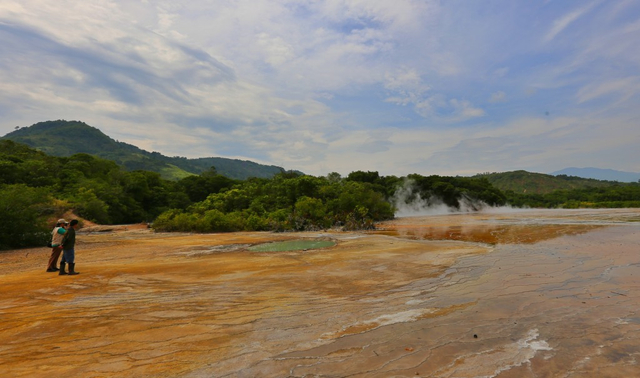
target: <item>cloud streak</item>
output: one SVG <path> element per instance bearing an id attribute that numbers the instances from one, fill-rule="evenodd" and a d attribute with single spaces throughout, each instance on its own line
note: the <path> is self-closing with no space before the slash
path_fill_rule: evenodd
<path id="1" fill-rule="evenodd" d="M 555 20 L 551 28 L 544 38 L 545 42 L 548 42 L 552 40 L 559 34 L 569 26 L 596 6 L 599 2 L 592 2 L 587 5 L 581 8 L 572 11 L 562 16 Z"/>

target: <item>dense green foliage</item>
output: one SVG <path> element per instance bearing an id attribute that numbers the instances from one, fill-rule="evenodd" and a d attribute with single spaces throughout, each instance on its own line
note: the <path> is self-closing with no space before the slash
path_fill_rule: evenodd
<path id="1" fill-rule="evenodd" d="M 192 175 L 196 175 L 208 170 L 211 166 L 215 166 L 219 174 L 235 179 L 244 179 L 252 177 L 270 178 L 283 171 L 282 167 L 263 165 L 248 161 L 216 157 L 189 159 L 182 157 L 168 157 L 156 152 L 149 152 L 132 145 L 114 140 L 103 133 L 98 129 L 79 121 L 58 120 L 42 122 L 16 130 L 0 138 L 22 143 L 54 156 L 65 157 L 80 153 L 85 153 L 114 161 L 128 171 L 143 170 L 159 173 L 164 179 L 177 180 Z"/>
<path id="2" fill-rule="evenodd" d="M 43 219 L 42 215 L 50 212 L 51 200 L 48 196 L 47 191 L 39 188 L 32 188 L 22 184 L 14 185 L 0 185 L 0 214 L 8 216 L 3 216 L 4 222 L 2 233 L 0 233 L 0 250 L 31 245 L 45 245 L 49 235 L 48 230 Z"/>
<path id="3" fill-rule="evenodd" d="M 371 228 L 374 221 L 393 218 L 393 210 L 382 194 L 374 190 L 370 184 L 351 181 L 331 181 L 327 178 L 293 174 L 281 174 L 272 179 L 252 179 L 239 183 L 230 189 L 211 194 L 204 200 L 189 207 L 187 211 L 171 210 L 158 217 L 154 223 L 154 228 L 167 231 L 197 231 L 201 232 L 218 231 L 263 230 L 286 231 L 321 229 L 338 226 L 350 229 Z"/>
<path id="4" fill-rule="evenodd" d="M 73 209 L 82 217 L 100 223 L 127 223 L 153 220 L 160 213 L 172 207 L 188 206 L 190 202 L 187 194 L 179 188 L 180 182 L 174 182 L 161 179 L 159 173 L 144 171 L 125 172 L 113 162 L 85 154 L 76 154 L 69 157 L 52 157 L 23 145 L 4 139 L 0 144 L 0 186 L 21 184 L 31 188 L 40 188 L 51 196 L 66 203 L 66 208 Z"/>
<path id="5" fill-rule="evenodd" d="M 346 229 L 363 229 L 372 228 L 375 221 L 393 218 L 395 204 L 404 201 L 411 201 L 417 198 L 437 198 L 449 206 L 459 208 L 462 200 L 496 206 L 505 204 L 505 196 L 485 179 L 411 175 L 407 179 L 393 176 L 381 176 L 376 172 L 355 171 L 343 179 L 336 172 L 324 177 L 317 177 L 287 173 L 280 174 L 273 179 L 252 179 L 238 183 L 229 189 L 210 194 L 207 198 L 183 210 L 176 209 L 165 212 L 154 221 L 154 229 L 166 231 L 195 231 L 199 232 L 216 231 L 261 230 L 286 231 L 311 230 L 339 227 Z"/>
<path id="6" fill-rule="evenodd" d="M 488 177 L 455 177 L 410 175 L 406 177 L 380 176 L 378 172 L 355 171 L 344 178 L 337 173 L 331 173 L 325 177 L 315 177 L 293 172 L 283 172 L 271 178 L 231 179 L 210 168 L 199 175 L 191 175 L 176 181 L 162 179 L 159 173 L 141 170 L 126 171 L 114 162 L 83 153 L 65 157 L 55 157 L 9 140 L 0 140 L 0 217 L 10 220 L 0 236 L 0 249 L 45 244 L 53 221 L 69 210 L 85 219 L 103 224 L 151 222 L 157 231 L 219 232 L 245 230 L 296 231 L 339 227 L 343 229 L 369 229 L 377 221 L 392 218 L 397 207 L 415 203 L 426 205 L 442 204 L 465 211 L 508 204 L 520 207 L 640 207 L 640 183 L 624 184 L 605 182 L 607 185 L 558 190 L 547 193 L 517 193 L 511 190 L 504 192 L 492 185 Z"/>
<path id="7" fill-rule="evenodd" d="M 45 219 L 55 218 L 72 209 L 80 216 L 89 220 L 105 224 L 151 221 L 161 213 L 171 208 L 185 208 L 192 203 L 181 182 L 168 181 L 161 178 L 158 173 L 145 171 L 128 172 L 121 170 L 116 163 L 86 154 L 76 154 L 69 157 L 54 157 L 9 140 L 1 140 L 0 145 L 0 215 L 18 228 L 7 237 L 12 242 L 0 241 L 0 248 L 24 246 L 40 243 L 40 239 L 25 239 L 24 235 L 34 235 L 42 232 Z"/>
<path id="8" fill-rule="evenodd" d="M 514 206 L 519 207 L 560 208 L 623 208 L 640 207 L 640 184 L 636 183 L 614 185 L 602 188 L 586 188 L 566 190 L 558 190 L 550 193 L 542 194 L 519 194 L 507 190 L 506 195 L 509 203 Z"/>

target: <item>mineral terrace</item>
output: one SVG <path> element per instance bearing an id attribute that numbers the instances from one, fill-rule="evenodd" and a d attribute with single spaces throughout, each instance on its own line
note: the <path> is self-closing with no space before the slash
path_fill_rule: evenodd
<path id="1" fill-rule="evenodd" d="M 50 250 L 43 248 L 0 252 L 0 373 L 2 377 L 519 377 L 638 377 L 640 368 L 640 210 L 570 210 L 501 212 L 401 218 L 378 225 L 378 231 L 362 232 L 183 234 L 155 233 L 142 227 L 86 228 L 78 234 L 76 277 L 44 272 Z M 292 239 L 335 240 L 334 247 L 280 252 L 249 252 L 250 245 Z"/>

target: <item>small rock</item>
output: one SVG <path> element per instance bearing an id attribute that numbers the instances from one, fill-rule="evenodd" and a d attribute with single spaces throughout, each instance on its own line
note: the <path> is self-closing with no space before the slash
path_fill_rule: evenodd
<path id="1" fill-rule="evenodd" d="M 479 337 L 477 336 L 479 335 L 475 334 L 472 336 L 476 339 Z"/>

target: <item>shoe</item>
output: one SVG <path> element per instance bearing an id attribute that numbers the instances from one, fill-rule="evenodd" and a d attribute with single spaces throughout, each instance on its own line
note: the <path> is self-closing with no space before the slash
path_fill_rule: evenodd
<path id="1" fill-rule="evenodd" d="M 55 268 L 49 268 L 45 271 L 48 272 L 55 272 L 60 270 L 56 268 Z"/>
<path id="2" fill-rule="evenodd" d="M 76 275 L 80 273 L 76 272 L 75 271 L 75 263 L 69 263 L 69 271 L 68 275 Z"/>
<path id="3" fill-rule="evenodd" d="M 67 275 L 66 271 L 65 270 L 65 263 L 63 262 L 61 262 L 59 271 L 59 275 Z"/>

